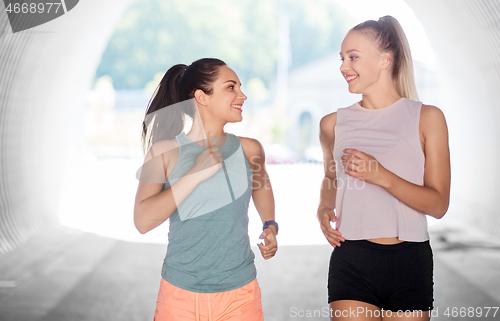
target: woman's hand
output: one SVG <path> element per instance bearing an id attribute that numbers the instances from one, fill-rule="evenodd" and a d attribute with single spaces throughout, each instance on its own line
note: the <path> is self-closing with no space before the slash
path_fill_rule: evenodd
<path id="1" fill-rule="evenodd" d="M 274 226 L 269 226 L 269 227 L 265 229 L 258 239 L 264 239 L 264 244 L 260 243 L 259 242 L 258 246 L 261 252 L 262 257 L 266 260 L 267 260 L 273 257 L 276 253 L 278 248 L 277 246 L 276 231 Z"/>
<path id="2" fill-rule="evenodd" d="M 196 174 L 196 176 L 201 182 L 213 176 L 217 171 L 221 169 L 223 165 L 223 161 L 222 154 L 217 147 L 208 148 L 199 154 L 194 165 L 186 174 L 186 176 L 193 174 Z"/>
<path id="3" fill-rule="evenodd" d="M 335 213 L 331 208 L 323 208 L 318 210 L 317 216 L 320 224 L 321 229 L 328 242 L 334 247 L 341 246 L 341 241 L 345 241 L 345 237 L 342 237 L 342 233 L 331 226 L 330 222 L 336 222 L 337 220 Z"/>
<path id="4" fill-rule="evenodd" d="M 387 179 L 387 176 L 390 172 L 379 163 L 377 159 L 373 156 L 352 148 L 347 148 L 343 150 L 344 154 L 340 157 L 344 172 L 348 175 L 362 180 L 369 183 L 382 186 Z"/>

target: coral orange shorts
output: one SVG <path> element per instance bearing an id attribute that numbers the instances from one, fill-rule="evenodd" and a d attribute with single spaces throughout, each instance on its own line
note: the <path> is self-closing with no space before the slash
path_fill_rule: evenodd
<path id="1" fill-rule="evenodd" d="M 256 279 L 244 286 L 233 290 L 223 292 L 211 293 L 200 293 L 188 291 L 175 286 L 161 278 L 161 282 L 157 302 L 154 318 L 154 321 L 243 321 L 263 321 L 263 315 L 260 288 Z"/>

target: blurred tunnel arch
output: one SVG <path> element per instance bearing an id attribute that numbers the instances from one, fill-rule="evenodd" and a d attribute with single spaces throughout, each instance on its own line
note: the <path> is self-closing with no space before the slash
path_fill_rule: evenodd
<path id="1" fill-rule="evenodd" d="M 81 161 L 78 138 L 80 129 L 71 127 L 73 120 L 81 117 L 85 94 L 91 82 L 116 23 L 132 1 L 128 0 L 83 0 L 68 14 L 41 26 L 13 35 L 10 29 L 4 6 L 0 6 L 0 255 L 9 252 L 43 229 L 58 224 L 57 210 L 62 178 L 69 164 Z M 500 236 L 500 217 L 498 213 L 500 185 L 495 183 L 500 179 L 498 166 L 500 131 L 497 124 L 500 120 L 500 103 L 498 99 L 500 84 L 500 2 L 493 0 L 459 0 L 451 2 L 444 0 L 406 0 L 424 27 L 435 51 L 441 86 L 440 106 L 447 118 L 450 134 L 450 146 L 452 154 L 452 193 L 449 213 L 471 225 L 493 235 Z"/>

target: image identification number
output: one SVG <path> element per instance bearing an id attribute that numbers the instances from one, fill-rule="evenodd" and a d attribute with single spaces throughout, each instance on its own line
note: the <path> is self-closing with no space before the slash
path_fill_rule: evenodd
<path id="1" fill-rule="evenodd" d="M 6 8 L 7 13 L 50 13 L 50 12 L 54 13 L 58 13 L 58 11 L 62 5 L 62 3 L 10 3 Z"/>
<path id="2" fill-rule="evenodd" d="M 444 313 L 445 316 L 454 318 L 459 317 L 470 317 L 468 318 L 477 317 L 486 317 L 490 316 L 495 317 L 500 307 L 467 307 L 469 308 L 463 307 L 447 307 Z"/>

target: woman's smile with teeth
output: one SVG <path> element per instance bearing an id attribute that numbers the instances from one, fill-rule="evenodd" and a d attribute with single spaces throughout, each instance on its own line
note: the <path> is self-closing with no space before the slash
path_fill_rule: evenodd
<path id="1" fill-rule="evenodd" d="M 232 105 L 232 107 L 239 110 L 240 111 L 242 111 L 242 105 Z"/>
<path id="2" fill-rule="evenodd" d="M 348 83 L 352 81 L 358 77 L 358 75 L 346 75 L 345 78 L 346 79 Z"/>

